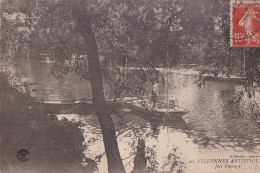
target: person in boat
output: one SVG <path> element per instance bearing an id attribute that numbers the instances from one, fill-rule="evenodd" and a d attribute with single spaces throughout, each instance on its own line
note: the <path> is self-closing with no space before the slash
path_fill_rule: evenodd
<path id="1" fill-rule="evenodd" d="M 158 99 L 159 91 L 159 83 L 158 82 L 154 82 L 156 83 L 154 84 L 152 89 L 151 100 L 152 108 L 157 108 Z"/>

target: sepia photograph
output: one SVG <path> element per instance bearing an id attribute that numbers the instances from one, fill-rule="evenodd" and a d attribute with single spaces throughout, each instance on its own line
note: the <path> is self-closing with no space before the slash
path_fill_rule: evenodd
<path id="1" fill-rule="evenodd" d="M 0 0 L 0 173 L 260 173 L 260 0 Z"/>

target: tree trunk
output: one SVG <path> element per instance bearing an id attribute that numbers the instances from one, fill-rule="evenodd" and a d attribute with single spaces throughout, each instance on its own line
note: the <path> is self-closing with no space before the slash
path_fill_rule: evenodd
<path id="1" fill-rule="evenodd" d="M 92 97 L 93 105 L 96 115 L 97 116 L 101 127 L 105 149 L 108 165 L 108 171 L 111 173 L 123 173 L 125 172 L 121 157 L 119 152 L 115 129 L 113 121 L 106 107 L 105 99 L 103 89 L 103 81 L 101 73 L 101 69 L 100 65 L 97 45 L 94 34 L 92 30 L 90 20 L 87 14 L 86 7 L 86 0 L 69 0 L 72 9 L 72 13 L 77 23 L 76 25 L 79 33 L 82 35 L 86 48 L 88 60 L 89 73 L 92 92 Z"/>
<path id="2" fill-rule="evenodd" d="M 3 56 L 3 8 L 4 4 L 3 0 L 0 0 L 0 44 L 1 42 L 0 50 L 1 56 L 0 57 Z"/>

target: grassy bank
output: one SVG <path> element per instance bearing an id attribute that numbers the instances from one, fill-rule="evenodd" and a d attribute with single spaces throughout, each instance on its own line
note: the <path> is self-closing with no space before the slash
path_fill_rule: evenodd
<path id="1" fill-rule="evenodd" d="M 47 115 L 41 112 L 32 106 L 33 100 L 25 94 L 21 93 L 9 85 L 6 76 L 2 73 L 0 73 L 0 172 L 5 173 L 22 173 L 24 172 L 28 173 L 32 172 L 36 173 L 53 172 L 57 173 L 76 172 L 93 172 L 95 165 L 92 161 L 88 166 L 83 166 L 83 160 L 89 160 L 84 158 L 83 152 L 86 146 L 83 145 L 84 138 L 80 129 L 81 124 L 77 122 L 72 122 L 65 119 L 60 121 L 53 115 Z M 17 159 L 17 152 L 21 149 L 26 149 L 30 153 L 26 162 L 22 162 Z"/>

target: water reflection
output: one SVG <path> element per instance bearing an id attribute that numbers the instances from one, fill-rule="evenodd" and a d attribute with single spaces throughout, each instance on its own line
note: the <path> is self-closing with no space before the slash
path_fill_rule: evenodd
<path id="1" fill-rule="evenodd" d="M 207 147 L 214 147 L 218 146 L 227 147 L 243 147 L 245 150 L 260 149 L 256 147 L 259 143 L 259 129 L 251 122 L 249 118 L 244 117 L 242 118 L 237 116 L 236 113 L 231 110 L 232 105 L 228 105 L 232 96 L 230 95 L 223 97 L 221 95 L 221 90 L 233 90 L 237 91 L 239 87 L 231 83 L 210 82 L 206 82 L 206 85 L 200 89 L 195 85 L 193 84 L 195 80 L 195 76 L 189 75 L 172 75 L 171 85 L 175 85 L 174 89 L 169 90 L 172 92 L 173 97 L 178 99 L 179 103 L 189 109 L 191 113 L 189 113 L 183 117 L 189 128 L 186 132 L 190 135 L 192 134 L 196 137 L 195 141 L 204 148 Z M 161 88 L 162 92 L 164 92 L 166 88 Z M 237 141 L 234 144 L 233 141 Z M 191 132 L 196 132 L 195 134 Z"/>
<path id="2" fill-rule="evenodd" d="M 132 172 L 134 165 L 134 159 L 139 138 L 144 139 L 146 146 L 146 153 L 150 159 L 147 163 L 148 168 L 160 171 L 167 171 L 171 172 L 184 169 L 191 173 L 198 165 L 186 165 L 188 160 L 209 157 L 213 154 L 215 159 L 218 152 L 221 158 L 225 156 L 229 157 L 231 153 L 260 152 L 259 129 L 247 118 L 238 117 L 231 109 L 231 105 L 227 106 L 230 100 L 230 96 L 224 97 L 221 96 L 221 91 L 225 89 L 232 90 L 238 90 L 239 86 L 231 83 L 207 82 L 200 90 L 194 83 L 196 76 L 192 75 L 184 75 L 173 73 L 170 77 L 170 99 L 178 99 L 179 105 L 191 111 L 180 120 L 163 122 L 150 122 L 134 115 L 113 115 L 113 120 L 115 124 L 117 131 L 120 153 L 126 166 L 127 171 Z M 79 99 L 91 95 L 89 83 L 73 75 L 67 77 L 63 79 L 58 80 L 51 75 L 50 64 L 39 62 L 29 62 L 25 64 L 29 67 L 21 69 L 19 75 L 26 78 L 31 78 L 37 83 L 36 87 L 37 91 L 36 97 L 39 99 L 43 98 L 46 100 L 67 100 L 73 98 Z M 85 124 L 82 128 L 85 139 L 84 143 L 88 146 L 85 152 L 86 157 L 96 160 L 99 164 L 100 172 L 106 172 L 107 166 L 101 132 L 97 119 L 94 115 L 82 116 L 74 114 L 66 115 L 58 115 L 59 119 L 65 117 L 70 120 L 74 119 Z M 166 94 L 166 87 L 160 86 L 160 94 Z"/>
<path id="3" fill-rule="evenodd" d="M 34 87 L 35 93 L 34 91 L 33 96 L 40 100 L 56 101 L 59 100 L 75 100 L 80 99 L 85 96 L 91 98 L 91 93 L 90 86 L 89 82 L 80 78 L 74 74 L 70 74 L 66 75 L 62 78 L 56 79 L 52 74 L 51 68 L 52 64 L 45 62 L 33 61 L 25 59 L 21 59 L 18 63 L 17 72 L 17 77 L 22 78 L 27 78 L 36 83 Z"/>
<path id="4" fill-rule="evenodd" d="M 165 124 L 163 122 L 159 123 L 151 123 L 140 118 L 134 115 L 123 115 L 118 118 L 118 115 L 113 115 L 112 117 L 116 127 L 120 152 L 123 162 L 126 167 L 127 172 L 131 172 L 134 167 L 134 159 L 136 155 L 138 146 L 138 140 L 143 139 L 146 146 L 145 153 L 148 158 L 147 167 L 156 171 L 165 171 L 173 169 L 182 169 L 183 165 L 184 165 L 178 155 L 180 155 L 178 149 L 174 143 L 178 140 L 178 134 L 183 130 L 174 128 L 174 123 L 169 127 Z M 100 159 L 98 167 L 99 167 L 100 172 L 106 172 L 107 165 L 102 139 L 101 132 L 97 118 L 93 114 L 85 117 L 75 114 L 60 114 L 56 116 L 60 119 L 66 118 L 71 121 L 73 120 L 83 122 L 81 123 L 85 124 L 82 128 L 84 132 L 85 142 L 87 148 L 85 151 L 86 156 L 94 160 L 98 161 Z M 178 163 L 178 165 L 173 167 L 172 163 Z M 184 121 L 179 123 L 186 123 Z M 177 124 L 179 122 L 174 122 Z"/>

